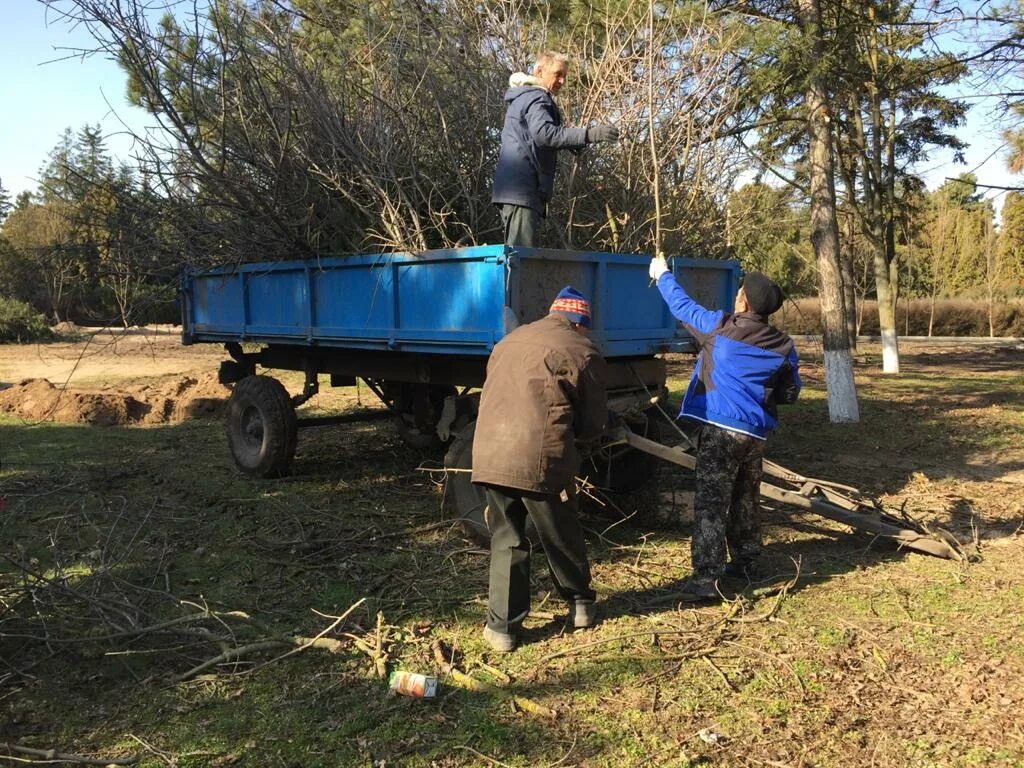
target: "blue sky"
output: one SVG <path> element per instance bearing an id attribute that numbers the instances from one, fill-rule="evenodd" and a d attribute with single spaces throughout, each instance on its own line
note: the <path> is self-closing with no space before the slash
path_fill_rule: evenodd
<path id="1" fill-rule="evenodd" d="M 66 126 L 76 131 L 85 123 L 101 125 L 110 153 L 120 160 L 131 161 L 131 140 L 125 133 L 125 124 L 140 132 L 154 120 L 127 103 L 125 92 L 126 78 L 116 64 L 98 55 L 84 59 L 66 50 L 88 48 L 93 44 L 85 28 L 72 28 L 36 0 L 4 0 L 0 26 L 0 104 L 4 105 L 4 119 L 0 121 L 0 181 L 13 194 L 36 187 L 35 179 L 50 150 L 56 145 Z M 958 132 L 970 144 L 966 166 L 953 165 L 950 153 L 936 153 L 930 162 L 918 168 L 932 190 L 946 178 L 969 170 L 977 174 L 980 182 L 1003 186 L 1024 185 L 1024 177 L 1013 177 L 1006 170 L 999 136 L 1000 126 L 994 122 L 984 100 L 976 101 L 977 105 L 970 113 L 967 125 Z M 990 192 L 1000 206 L 1002 194 Z"/>
<path id="2" fill-rule="evenodd" d="M 4 0 L 0 18 L 0 99 L 5 111 L 0 124 L 0 180 L 12 196 L 23 190 L 35 188 L 37 173 L 67 126 L 76 131 L 84 124 L 100 124 L 110 152 L 121 160 L 131 161 L 131 141 L 125 134 L 124 122 L 139 131 L 153 121 L 142 111 L 129 105 L 126 98 L 126 78 L 116 64 L 99 56 L 67 58 L 73 49 L 89 48 L 94 44 L 84 28 L 73 29 L 36 0 Z"/>

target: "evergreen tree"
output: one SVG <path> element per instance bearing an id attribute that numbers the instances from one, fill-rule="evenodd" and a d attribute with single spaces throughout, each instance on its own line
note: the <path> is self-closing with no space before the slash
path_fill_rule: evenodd
<path id="1" fill-rule="evenodd" d="M 990 203 L 982 199 L 976 188 L 976 177 L 972 174 L 962 174 L 956 179 L 947 181 L 931 195 L 927 221 L 922 231 L 922 243 L 928 262 L 928 294 L 931 300 L 930 335 L 934 324 L 934 314 L 938 299 L 968 292 L 984 292 L 990 270 L 990 260 L 995 250 L 992 234 L 993 209 Z"/>
<path id="2" fill-rule="evenodd" d="M 871 0 L 852 4 L 836 3 L 837 29 L 843 55 L 843 73 L 836 97 L 840 108 L 836 128 L 839 165 L 850 210 L 854 212 L 871 249 L 883 350 L 883 370 L 889 374 L 900 371 L 895 320 L 896 281 L 896 229 L 903 205 L 897 191 L 923 185 L 912 173 L 913 165 L 927 158 L 931 147 L 947 147 L 959 153 L 965 145 L 946 129 L 961 124 L 967 105 L 942 96 L 939 89 L 959 80 L 967 69 L 950 54 L 926 52 L 928 25 L 915 23 L 915 3 L 892 0 Z"/>
<path id="3" fill-rule="evenodd" d="M 753 182 L 735 190 L 728 199 L 728 234 L 733 255 L 739 260 L 745 271 L 759 270 L 772 277 L 789 297 L 808 295 L 814 291 L 814 255 L 810 247 L 808 210 L 797 190 L 790 186 L 770 186 L 761 182 Z"/>
<path id="4" fill-rule="evenodd" d="M 2 179 L 0 179 L 0 224 L 1 224 L 14 205 L 11 202 L 9 191 L 3 187 Z"/>
<path id="5" fill-rule="evenodd" d="M 1024 295 L 1024 192 L 1011 192 L 1005 198 L 1001 211 L 1001 224 L 998 235 L 998 245 L 999 263 L 995 278 L 1005 295 Z"/>

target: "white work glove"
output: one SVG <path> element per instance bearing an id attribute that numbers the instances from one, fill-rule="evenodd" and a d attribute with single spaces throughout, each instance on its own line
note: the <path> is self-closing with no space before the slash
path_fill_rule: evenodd
<path id="1" fill-rule="evenodd" d="M 649 269 L 649 274 L 652 280 L 656 281 L 664 274 L 670 271 L 665 258 L 659 255 L 652 258 Z"/>

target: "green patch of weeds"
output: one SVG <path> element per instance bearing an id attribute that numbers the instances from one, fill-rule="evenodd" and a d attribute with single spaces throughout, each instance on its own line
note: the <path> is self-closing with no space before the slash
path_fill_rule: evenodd
<path id="1" fill-rule="evenodd" d="M 998 749 L 977 745 L 969 748 L 961 757 L 964 765 L 983 766 L 996 764 L 1011 765 L 1017 768 L 1024 766 L 1024 759 L 1020 755 L 1004 749 Z"/>
<path id="2" fill-rule="evenodd" d="M 317 604 L 323 606 L 324 610 L 344 610 L 358 601 L 364 594 L 360 585 L 347 580 L 337 579 L 325 579 L 323 587 L 317 598 Z"/>
<path id="3" fill-rule="evenodd" d="M 815 634 L 815 638 L 817 642 L 823 649 L 830 650 L 846 646 L 848 643 L 848 636 L 847 632 L 839 628 L 833 627 L 826 627 L 818 630 Z"/>
<path id="4" fill-rule="evenodd" d="M 941 662 L 944 667 L 953 667 L 962 664 L 963 660 L 963 652 L 958 649 L 951 649 L 944 654 L 941 659 Z"/>
<path id="5" fill-rule="evenodd" d="M 794 672 L 800 680 L 805 691 L 809 693 L 818 694 L 824 693 L 825 687 L 819 678 L 822 671 L 822 665 L 819 661 L 812 659 L 795 659 L 792 664 Z"/>
<path id="6" fill-rule="evenodd" d="M 872 600 L 867 596 L 860 594 L 848 592 L 844 592 L 836 596 L 836 601 L 841 604 L 843 611 L 856 616 L 875 616 L 875 611 Z"/>
<path id="7" fill-rule="evenodd" d="M 990 652 L 994 652 L 1004 650 L 1004 645 L 1001 639 L 992 635 L 984 635 L 981 639 L 981 644 L 984 649 Z"/>

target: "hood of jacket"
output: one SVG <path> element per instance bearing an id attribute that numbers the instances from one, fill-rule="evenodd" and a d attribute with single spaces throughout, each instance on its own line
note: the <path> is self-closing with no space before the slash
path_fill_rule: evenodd
<path id="1" fill-rule="evenodd" d="M 508 82 L 509 86 L 504 98 L 505 102 L 509 103 L 519 96 L 529 91 L 538 89 L 547 92 L 541 83 L 539 79 L 532 75 L 520 72 L 516 72 L 511 75 Z"/>

